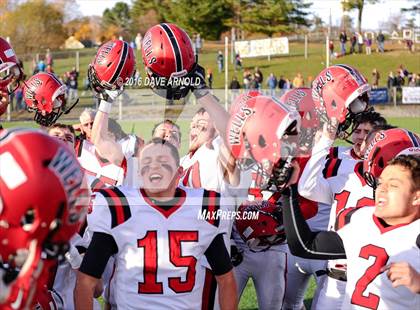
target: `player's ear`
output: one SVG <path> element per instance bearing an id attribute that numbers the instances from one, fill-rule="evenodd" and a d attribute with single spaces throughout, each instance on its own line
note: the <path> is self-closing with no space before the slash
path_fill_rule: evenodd
<path id="1" fill-rule="evenodd" d="M 417 190 L 414 192 L 413 205 L 414 206 L 420 207 L 420 190 Z"/>
<path id="2" fill-rule="evenodd" d="M 179 168 L 178 166 L 177 173 L 178 177 L 181 177 L 183 175 L 184 171 L 183 167 L 181 165 Z"/>

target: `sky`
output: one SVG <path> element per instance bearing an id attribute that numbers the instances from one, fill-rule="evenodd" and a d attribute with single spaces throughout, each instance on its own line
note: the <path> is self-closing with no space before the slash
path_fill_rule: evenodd
<path id="1" fill-rule="evenodd" d="M 369 4 L 365 4 L 363 14 L 362 27 L 365 29 L 378 29 L 381 23 L 389 19 L 390 15 L 400 11 L 400 8 L 409 7 L 413 6 L 413 2 L 406 0 L 383 0 L 379 3 L 374 5 Z M 325 23 L 329 23 L 330 9 L 331 11 L 332 21 L 332 25 L 338 25 L 342 15 L 341 0 L 308 0 L 313 3 L 310 11 L 321 17 Z M 107 8 L 112 8 L 117 2 L 122 1 L 131 4 L 132 0 L 76 0 L 83 15 L 102 15 L 102 12 Z M 353 19 L 355 27 L 357 24 L 357 11 L 353 11 L 350 15 Z M 420 16 L 417 16 L 417 24 L 420 24 Z"/>

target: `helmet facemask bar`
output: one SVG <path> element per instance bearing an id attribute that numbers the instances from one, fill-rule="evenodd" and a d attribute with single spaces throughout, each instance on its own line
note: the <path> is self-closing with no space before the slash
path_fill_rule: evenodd
<path id="1" fill-rule="evenodd" d="M 91 87 L 95 94 L 102 94 L 105 90 L 112 91 L 118 91 L 120 95 L 123 91 L 123 85 L 119 86 L 115 84 L 111 84 L 105 81 L 101 81 L 98 76 L 94 67 L 91 63 L 88 68 L 88 79 L 91 85 Z M 134 75 L 135 71 L 133 74 Z"/>
<path id="2" fill-rule="evenodd" d="M 0 88 L 3 88 L 7 89 L 8 96 L 14 93 L 19 86 L 21 80 L 23 76 L 23 73 L 21 69 L 18 64 L 13 65 L 7 69 L 1 71 L 0 74 Z M 15 83 L 14 87 L 12 87 L 13 82 L 14 83 Z"/>

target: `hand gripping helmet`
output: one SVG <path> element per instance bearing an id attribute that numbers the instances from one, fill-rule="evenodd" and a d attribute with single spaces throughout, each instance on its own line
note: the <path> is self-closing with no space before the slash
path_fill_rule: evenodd
<path id="1" fill-rule="evenodd" d="M 176 100 L 183 98 L 188 94 L 190 87 L 181 83 L 179 78 L 184 78 L 194 71 L 197 65 L 197 58 L 191 40 L 186 32 L 175 24 L 162 23 L 151 27 L 146 33 L 142 42 L 142 57 L 146 72 L 150 80 L 150 84 L 154 92 L 163 97 Z"/>
<path id="2" fill-rule="evenodd" d="M 1 130 L 0 137 L 0 262 L 11 269 L 17 268 L 21 271 L 7 282 L 6 286 L 13 285 L 15 278 L 17 284 L 22 273 L 27 271 L 28 265 L 38 264 L 34 259 L 35 252 L 42 251 L 52 258 L 66 251 L 68 241 L 78 230 L 86 214 L 88 202 L 88 194 L 84 180 L 83 172 L 74 153 L 60 141 L 38 130 L 21 129 Z M 4 278 L 0 277 L 0 283 Z"/>
<path id="3" fill-rule="evenodd" d="M 113 40 L 105 43 L 99 48 L 94 59 L 93 60 L 88 69 L 88 78 L 91 84 L 92 89 L 97 93 L 101 93 L 105 90 L 113 91 L 116 90 L 120 90 L 124 84 L 135 74 L 135 56 L 132 47 L 126 42 L 122 40 Z"/>
<path id="4" fill-rule="evenodd" d="M 4 39 L 0 37 L 0 91 L 7 91 L 10 95 L 11 91 L 8 86 L 13 82 L 17 82 L 17 87 L 19 82 L 23 78 L 23 73 L 19 65 L 19 63 L 14 51 L 9 43 Z"/>
<path id="5" fill-rule="evenodd" d="M 283 223 L 282 208 L 268 201 L 257 200 L 255 201 L 247 201 L 241 204 L 238 210 L 240 213 L 235 222 L 236 228 L 241 237 L 249 247 L 251 251 L 256 252 L 264 251 L 270 248 L 270 247 L 284 242 L 286 238 Z M 255 214 L 255 218 L 251 216 Z"/>
<path id="6" fill-rule="evenodd" d="M 299 148 L 305 148 L 308 152 L 311 149 L 316 131 L 320 128 L 320 121 L 315 109 L 315 104 L 312 98 L 312 90 L 309 88 L 295 88 L 285 93 L 280 99 L 281 102 L 287 105 L 291 105 L 297 109 L 301 117 L 301 123 L 299 139 Z"/>
<path id="7" fill-rule="evenodd" d="M 66 101 L 65 97 L 67 86 L 60 81 L 54 74 L 41 72 L 34 75 L 24 82 L 23 97 L 29 111 L 34 111 L 35 113 L 34 120 L 39 124 L 43 126 L 52 126 L 62 114 L 67 114 L 77 104 L 78 99 L 66 110 Z"/>
<path id="8" fill-rule="evenodd" d="M 235 158 L 251 158 L 256 165 L 257 173 L 260 177 L 259 186 L 262 187 L 274 185 L 279 189 L 288 181 L 292 173 L 291 166 L 291 162 L 297 151 L 298 136 L 300 125 L 300 116 L 296 109 L 290 106 L 285 105 L 273 97 L 263 96 L 257 96 L 249 99 L 241 108 L 239 112 L 231 116 L 231 120 L 228 123 L 227 131 L 228 143 L 232 150 L 232 153 Z"/>
<path id="9" fill-rule="evenodd" d="M 353 67 L 346 65 L 333 65 L 323 70 L 316 78 L 313 83 L 312 90 L 313 99 L 321 118 L 324 122 L 336 118 L 339 124 L 338 131 L 338 135 L 345 137 L 346 135 L 345 131 L 351 126 L 354 119 L 357 114 L 365 111 L 368 107 L 369 99 L 368 94 L 370 87 L 365 78 Z M 347 133 L 349 136 L 351 133 Z"/>
<path id="10" fill-rule="evenodd" d="M 390 160 L 400 155 L 420 155 L 420 138 L 415 134 L 405 129 L 397 128 L 377 132 L 366 149 L 365 153 L 364 168 L 363 166 L 364 176 L 368 185 L 376 189 L 376 181 Z"/>

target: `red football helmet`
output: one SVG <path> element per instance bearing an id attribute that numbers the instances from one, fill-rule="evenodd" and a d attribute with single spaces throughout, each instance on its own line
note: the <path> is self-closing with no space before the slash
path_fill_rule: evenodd
<path id="1" fill-rule="evenodd" d="M 94 59 L 88 69 L 88 78 L 94 91 L 101 93 L 105 90 L 120 90 L 124 84 L 134 75 L 136 63 L 133 49 L 129 45 L 128 43 L 122 40 L 113 40 L 105 43 L 99 48 Z"/>
<path id="2" fill-rule="evenodd" d="M 42 72 L 34 75 L 27 80 L 24 84 L 23 92 L 24 100 L 28 107 L 28 110 L 35 112 L 34 120 L 42 126 L 52 126 L 62 114 L 67 114 L 78 103 L 78 98 L 66 111 L 66 101 L 65 97 L 67 86 L 60 81 L 54 74 Z"/>
<path id="3" fill-rule="evenodd" d="M 185 77 L 195 69 L 197 64 L 197 58 L 191 40 L 186 32 L 175 24 L 164 23 L 151 27 L 146 33 L 142 42 L 142 57 L 146 72 L 151 80 L 152 89 L 159 95 L 168 99 L 173 99 L 178 100 L 188 95 L 189 87 L 182 85 L 174 86 L 176 80 L 173 78 L 178 78 Z M 168 82 L 172 79 L 170 86 Z"/>
<path id="4" fill-rule="evenodd" d="M 388 162 L 399 155 L 420 155 L 420 138 L 415 134 L 405 129 L 397 128 L 377 132 L 368 145 L 364 154 L 365 159 L 364 162 L 364 177 L 369 185 L 374 188 L 376 187 L 376 180 L 381 174 L 384 169 L 388 164 Z"/>
<path id="5" fill-rule="evenodd" d="M 231 116 L 228 121 L 227 130 L 227 141 L 233 155 L 236 158 L 238 166 L 243 170 L 249 169 L 254 162 L 247 152 L 244 141 L 243 131 L 243 127 L 248 117 L 252 115 L 253 113 L 252 109 L 255 103 L 255 100 L 249 100 L 254 97 L 261 96 L 263 95 L 258 91 L 249 91 L 238 96 L 231 105 L 229 112 Z"/>
<path id="6" fill-rule="evenodd" d="M 299 145 L 301 148 L 303 147 L 308 150 L 311 148 L 316 131 L 320 128 L 321 124 L 318 115 L 315 110 L 315 104 L 312 98 L 312 90 L 309 88 L 297 88 L 291 90 L 287 92 L 281 97 L 280 96 L 280 101 L 287 105 L 290 105 L 294 107 L 298 110 L 301 117 L 301 123 L 299 141 Z"/>
<path id="7" fill-rule="evenodd" d="M 271 246 L 283 243 L 286 238 L 283 223 L 282 208 L 268 201 L 257 200 L 255 201 L 247 201 L 241 204 L 238 210 L 240 212 L 239 216 L 235 221 L 236 228 L 241 237 L 249 247 L 251 251 L 255 252 L 264 251 L 270 248 Z M 249 219 L 252 213 L 258 213 L 258 219 Z"/>
<path id="8" fill-rule="evenodd" d="M 9 43 L 4 39 L 0 37 L 0 91 L 7 91 L 9 94 L 14 91 L 9 89 L 9 85 L 13 82 L 17 82 L 17 86 L 23 75 L 22 69 L 20 68 L 18 60 L 13 49 Z"/>
<path id="9" fill-rule="evenodd" d="M 34 252 L 44 251 L 50 259 L 62 255 L 67 249 L 67 242 L 78 230 L 86 214 L 89 196 L 82 170 L 74 153 L 60 141 L 40 131 L 20 128 L 0 131 L 0 240 L 2 245 L 0 249 L 0 262 L 11 268 L 17 268 L 26 272 L 26 264 L 37 265 L 34 261 Z M 16 283 L 18 283 L 21 275 L 18 273 Z"/>
<path id="10" fill-rule="evenodd" d="M 364 111 L 368 108 L 369 99 L 368 94 L 370 87 L 365 78 L 353 67 L 340 64 L 331 66 L 323 70 L 316 78 L 313 83 L 312 92 L 312 96 L 320 116 L 326 121 L 336 118 L 339 124 L 338 131 L 339 134 L 344 132 L 352 125 L 355 115 Z"/>

